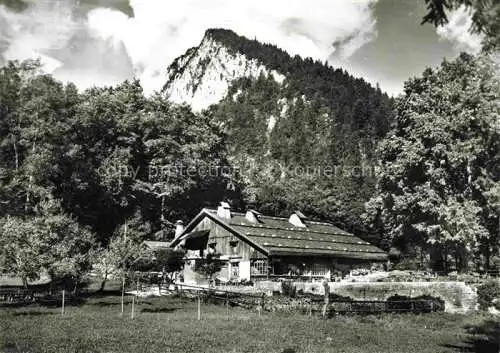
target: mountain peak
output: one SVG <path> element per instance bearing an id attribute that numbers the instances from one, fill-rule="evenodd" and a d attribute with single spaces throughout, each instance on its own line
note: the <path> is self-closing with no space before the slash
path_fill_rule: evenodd
<path id="1" fill-rule="evenodd" d="M 238 35 L 238 34 L 231 30 L 222 28 L 210 28 L 205 31 L 204 38 L 210 38 L 214 40 L 222 40 L 225 38 L 232 38 L 237 40 L 240 39 L 244 39 L 249 40 L 244 37 Z"/>
<path id="2" fill-rule="evenodd" d="M 222 29 L 208 29 L 205 34 L 199 46 L 190 49 L 183 55 L 174 60 L 167 70 L 167 82 L 162 91 L 175 103 L 190 105 L 196 111 L 200 111 L 212 105 L 217 103 L 225 97 L 232 83 L 240 78 L 249 77 L 257 77 L 263 74 L 269 78 L 270 74 L 280 85 L 286 77 L 276 70 L 268 68 L 257 59 L 249 57 L 242 50 L 249 46 L 263 46 L 258 42 L 242 37 L 230 30 Z"/>

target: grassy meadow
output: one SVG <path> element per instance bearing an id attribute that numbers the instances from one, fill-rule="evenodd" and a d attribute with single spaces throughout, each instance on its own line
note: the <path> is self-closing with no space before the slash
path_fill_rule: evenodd
<path id="1" fill-rule="evenodd" d="M 498 352 L 499 324 L 490 315 L 454 315 L 442 313 L 419 315 L 412 314 L 369 316 L 338 316 L 327 320 L 303 315 L 265 312 L 260 317 L 257 312 L 233 307 L 229 307 L 229 318 L 225 307 L 201 303 L 201 320 L 197 321 L 197 303 L 187 299 L 166 297 L 142 299 L 136 307 L 135 316 L 132 320 L 130 302 L 125 307 L 125 314 L 121 316 L 120 298 L 116 296 L 92 297 L 79 305 L 65 307 L 65 315 L 61 317 L 61 308 L 32 305 L 20 307 L 3 306 L 0 310 L 0 352 L 47 352 L 54 353 L 85 352 L 120 353 L 155 352 L 204 352 L 208 353 L 235 352 L 288 352 L 319 353 L 323 352 L 368 353 L 396 353 L 479 352 L 483 353 Z"/>

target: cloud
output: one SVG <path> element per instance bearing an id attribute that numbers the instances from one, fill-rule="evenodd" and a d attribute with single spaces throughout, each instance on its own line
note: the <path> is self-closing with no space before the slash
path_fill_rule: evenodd
<path id="1" fill-rule="evenodd" d="M 449 21 L 446 25 L 438 27 L 436 31 L 439 36 L 453 43 L 454 49 L 458 52 L 464 51 L 473 54 L 479 53 L 482 47 L 481 43 L 483 38 L 483 36 L 476 33 L 471 33 L 470 31 L 472 24 L 472 11 L 463 5 L 462 6 L 454 10 L 448 14 Z"/>
<path id="2" fill-rule="evenodd" d="M 81 89 L 91 85 L 112 84 L 137 75 L 147 93 L 160 88 L 164 85 L 166 68 L 172 60 L 199 43 L 207 28 L 229 28 L 241 35 L 278 45 L 290 53 L 322 60 L 334 57 L 336 62 L 347 61 L 352 54 L 375 36 L 375 23 L 372 10 L 375 0 L 184 0 L 130 0 L 128 4 L 133 11 L 126 14 L 116 9 L 128 2 L 115 0 L 115 7 L 92 7 L 83 11 L 81 2 L 71 1 L 44 1 L 31 3 L 27 10 L 19 13 L 0 7 L 0 53 L 4 60 L 17 59 L 39 56 L 46 65 L 46 69 L 53 72 L 57 78 L 74 81 Z"/>
<path id="3" fill-rule="evenodd" d="M 51 71 L 62 64 L 58 60 L 45 53 L 56 51 L 68 45 L 73 31 L 77 24 L 74 20 L 71 10 L 62 3 L 52 2 L 40 2 L 34 6 L 29 6 L 26 11 L 19 13 L 9 11 L 6 7 L 0 6 L 0 42 L 5 50 L 2 50 L 2 56 L 4 60 L 23 60 L 35 57 L 39 57 L 43 63 L 47 64 L 48 71 Z"/>

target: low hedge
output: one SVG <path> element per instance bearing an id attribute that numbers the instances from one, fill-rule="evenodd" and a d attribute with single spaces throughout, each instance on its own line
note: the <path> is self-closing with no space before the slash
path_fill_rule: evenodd
<path id="1" fill-rule="evenodd" d="M 494 307 L 498 310 L 500 310 L 500 281 L 496 280 L 491 280 L 477 287 L 478 302 L 480 309 L 484 310 L 488 310 L 489 307 Z"/>

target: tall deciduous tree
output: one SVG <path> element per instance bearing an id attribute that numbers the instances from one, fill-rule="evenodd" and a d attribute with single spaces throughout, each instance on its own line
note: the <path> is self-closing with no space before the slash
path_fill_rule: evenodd
<path id="1" fill-rule="evenodd" d="M 477 58 L 464 54 L 452 62 L 444 61 L 438 70 L 427 69 L 421 77 L 409 80 L 405 85 L 405 94 L 396 101 L 396 120 L 393 129 L 379 147 L 381 159 L 381 173 L 378 183 L 379 195 L 368 202 L 366 218 L 371 225 L 385 236 L 387 245 L 398 244 L 408 252 L 417 246 L 433 250 L 435 265 L 439 268 L 449 267 L 447 254 L 453 255 L 458 269 L 464 269 L 473 254 L 483 254 L 488 267 L 490 255 L 498 252 L 499 215 L 498 210 L 498 189 L 500 174 L 500 118 L 499 113 L 500 61 L 497 55 L 485 55 Z"/>

